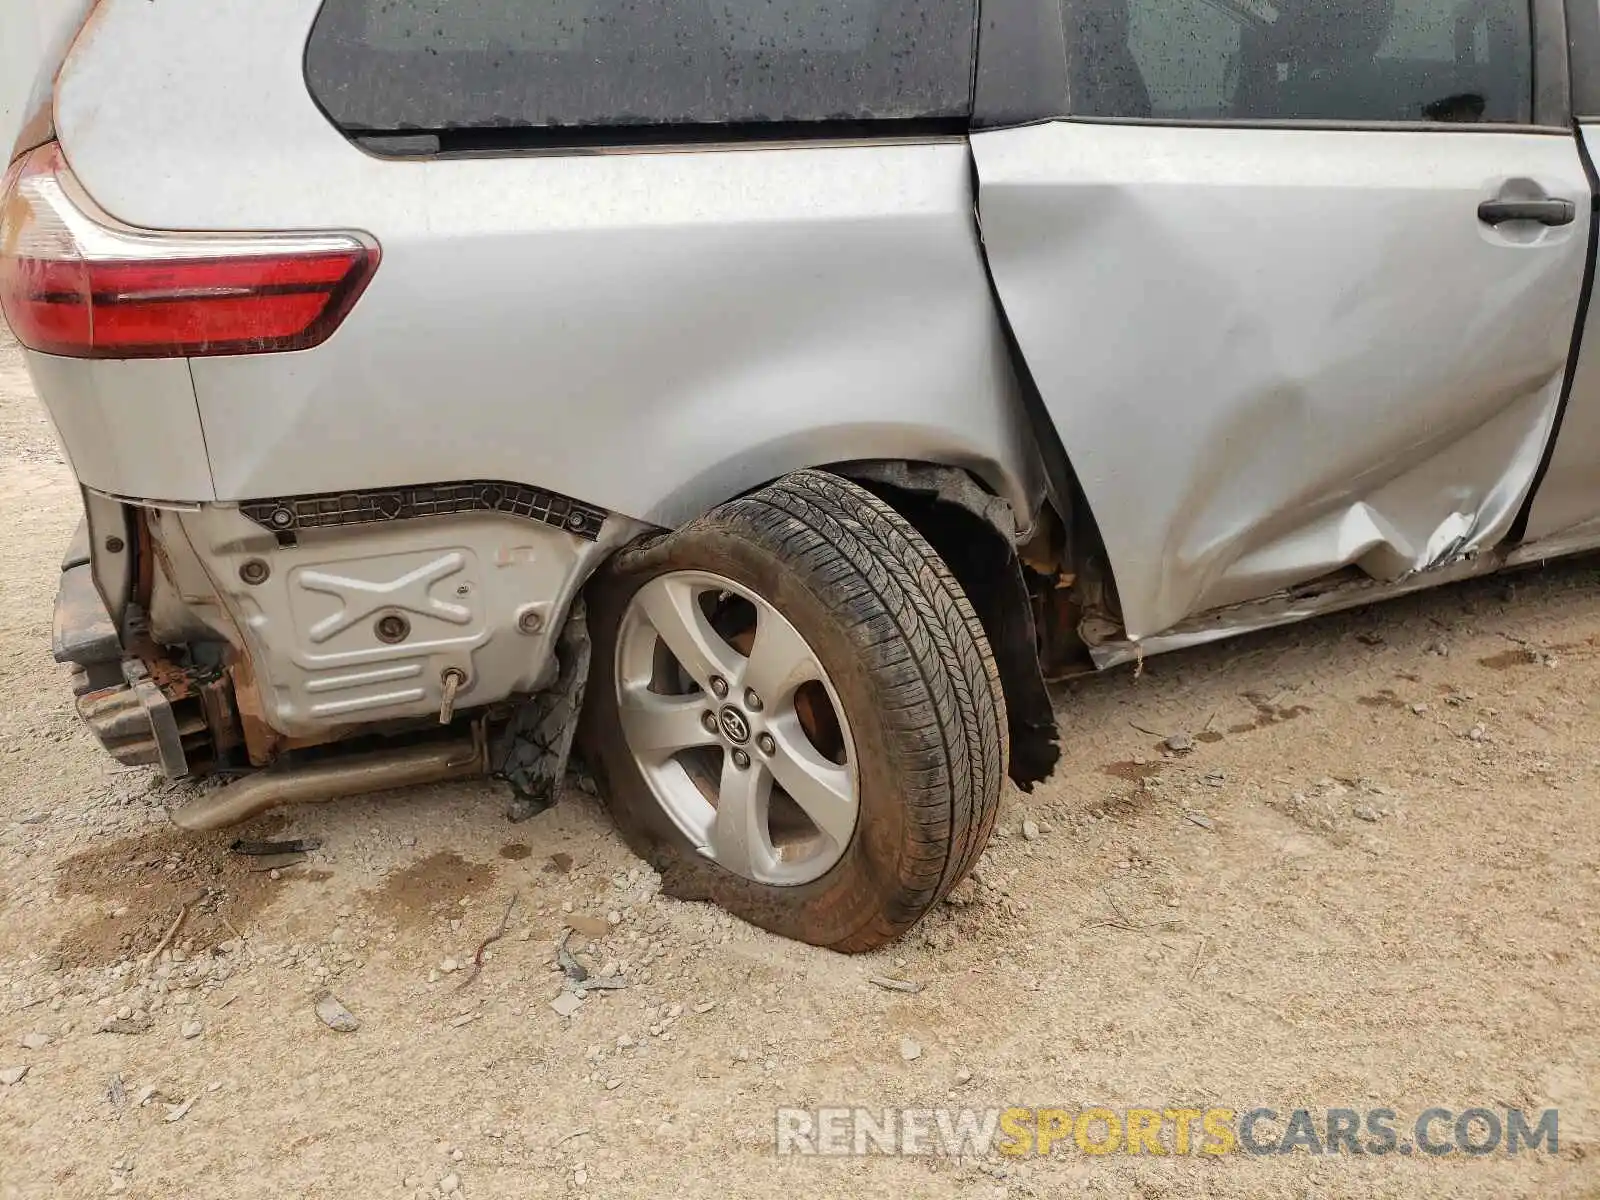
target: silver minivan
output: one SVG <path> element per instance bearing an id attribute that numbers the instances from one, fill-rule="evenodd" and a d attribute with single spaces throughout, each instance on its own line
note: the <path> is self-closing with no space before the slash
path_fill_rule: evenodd
<path id="1" fill-rule="evenodd" d="M 0 199 L 0 301 L 82 489 L 86 520 L 64 563 L 54 640 L 84 719 L 119 761 L 230 780 L 172 814 L 186 830 L 216 830 L 278 805 L 479 774 L 507 781 L 516 819 L 552 803 L 575 739 L 625 835 L 678 895 L 711 898 L 759 926 L 844 951 L 875 948 L 902 933 L 970 871 L 991 831 L 1005 777 L 1031 789 L 1058 764 L 1050 679 L 1600 544 L 1600 352 L 1584 341 L 1596 254 L 1592 116 L 1600 122 L 1600 9 L 1582 0 L 936 0 L 96 0 L 63 20 Z"/>

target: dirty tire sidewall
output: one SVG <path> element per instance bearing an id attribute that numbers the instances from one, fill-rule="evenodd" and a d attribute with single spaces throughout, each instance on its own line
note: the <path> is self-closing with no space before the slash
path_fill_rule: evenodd
<path id="1" fill-rule="evenodd" d="M 730 503 L 678 531 L 621 552 L 598 574 L 589 591 L 594 656 L 581 737 L 586 758 L 629 845 L 662 873 L 664 891 L 679 898 L 712 900 L 747 921 L 787 937 L 849 952 L 879 948 L 908 929 L 971 870 L 992 828 L 1004 772 L 1004 712 L 992 655 L 964 593 L 930 547 L 899 515 L 858 486 L 823 472 L 805 471 Z M 630 601 L 642 585 L 663 574 L 693 570 L 721 575 L 751 590 L 781 612 L 810 644 L 835 688 L 853 737 L 860 810 L 855 836 L 838 863 L 821 878 L 800 886 L 772 886 L 744 879 L 708 861 L 685 839 L 651 792 L 621 731 L 615 676 L 618 633 Z"/>

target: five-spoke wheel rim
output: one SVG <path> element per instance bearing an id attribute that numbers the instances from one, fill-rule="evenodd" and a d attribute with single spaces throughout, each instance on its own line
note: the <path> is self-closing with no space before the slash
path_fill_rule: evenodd
<path id="1" fill-rule="evenodd" d="M 854 836 L 859 810 L 859 786 L 854 745 L 842 703 L 815 653 L 786 617 L 746 587 L 707 572 L 672 572 L 649 581 L 634 595 L 624 616 L 617 646 L 615 674 L 621 730 L 642 774 L 660 806 L 701 854 L 733 873 L 764 884 L 800 885 L 822 877 L 839 861 Z"/>

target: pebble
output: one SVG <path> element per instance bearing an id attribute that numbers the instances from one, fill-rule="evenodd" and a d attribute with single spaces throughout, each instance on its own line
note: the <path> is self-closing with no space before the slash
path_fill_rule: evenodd
<path id="1" fill-rule="evenodd" d="M 449 974 L 454 973 L 460 970 L 460 964 L 454 957 L 447 957 L 441 963 L 439 969 L 445 974 Z"/>
<path id="2" fill-rule="evenodd" d="M 26 1065 L 16 1067 L 0 1068 L 0 1085 L 13 1086 L 21 1082 L 31 1069 Z"/>
<path id="3" fill-rule="evenodd" d="M 330 992 L 323 990 L 316 995 L 313 1002 L 316 1015 L 327 1027 L 336 1032 L 343 1033 L 355 1032 L 359 1027 L 359 1020 Z"/>
<path id="4" fill-rule="evenodd" d="M 1040 828 L 1037 823 L 1030 819 L 1022 821 L 1021 829 L 1021 833 L 1024 839 L 1031 842 L 1038 840 L 1041 834 Z"/>
<path id="5" fill-rule="evenodd" d="M 899 1048 L 902 1059 L 908 1062 L 913 1061 L 921 1057 L 922 1053 L 922 1046 L 910 1037 L 902 1037 Z"/>
<path id="6" fill-rule="evenodd" d="M 1376 810 L 1369 806 L 1363 805 L 1358 805 L 1353 808 L 1352 813 L 1357 819 L 1374 824 L 1380 820 L 1380 815 Z"/>
<path id="7" fill-rule="evenodd" d="M 1186 754 L 1192 751 L 1195 745 L 1191 736 L 1185 732 L 1178 732 L 1166 738 L 1163 744 L 1167 750 L 1175 754 Z"/>
<path id="8" fill-rule="evenodd" d="M 439 1181 L 439 1189 L 443 1194 L 448 1195 L 457 1191 L 460 1189 L 460 1180 L 458 1175 L 452 1172 Z"/>
<path id="9" fill-rule="evenodd" d="M 550 1002 L 550 1006 L 559 1016 L 570 1018 L 582 1007 L 583 1001 L 573 993 L 565 992 Z"/>
<path id="10" fill-rule="evenodd" d="M 450 1159 L 455 1162 L 460 1162 L 464 1160 L 464 1152 L 458 1147 L 450 1150 Z"/>
<path id="11" fill-rule="evenodd" d="M 40 1050 L 50 1045 L 53 1040 L 49 1035 L 38 1032 L 31 1032 L 23 1035 L 19 1040 L 19 1044 L 22 1048 L 32 1051 Z"/>
<path id="12" fill-rule="evenodd" d="M 959 1085 L 963 1085 L 971 1081 L 973 1077 L 973 1073 L 968 1069 L 964 1067 L 956 1071 L 955 1082 Z"/>
<path id="13" fill-rule="evenodd" d="M 1425 715 L 1429 710 L 1429 706 L 1425 703 L 1418 702 L 1411 705 L 1411 711 L 1416 715 Z"/>
<path id="14" fill-rule="evenodd" d="M 588 1181 L 588 1176 L 586 1170 L 579 1168 L 574 1171 L 573 1177 L 573 1181 L 576 1186 L 581 1187 L 585 1186 Z"/>
<path id="15" fill-rule="evenodd" d="M 203 1031 L 203 1025 L 198 1021 L 191 1021 L 184 1024 L 181 1030 L 181 1034 L 184 1039 L 193 1039 L 200 1036 Z"/>
<path id="16" fill-rule="evenodd" d="M 1466 736 L 1471 740 L 1475 742 L 1481 742 L 1486 739 L 1487 733 L 1486 728 L 1481 723 L 1472 727 Z"/>

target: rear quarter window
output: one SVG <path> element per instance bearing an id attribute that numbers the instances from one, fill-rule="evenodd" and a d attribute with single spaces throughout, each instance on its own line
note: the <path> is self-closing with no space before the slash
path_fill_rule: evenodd
<path id="1" fill-rule="evenodd" d="M 721 127 L 966 118 L 971 111 L 977 0 L 541 0 L 327 0 L 313 28 L 305 57 L 309 90 L 333 121 L 351 135 L 491 129 L 573 130 L 642 127 Z"/>

